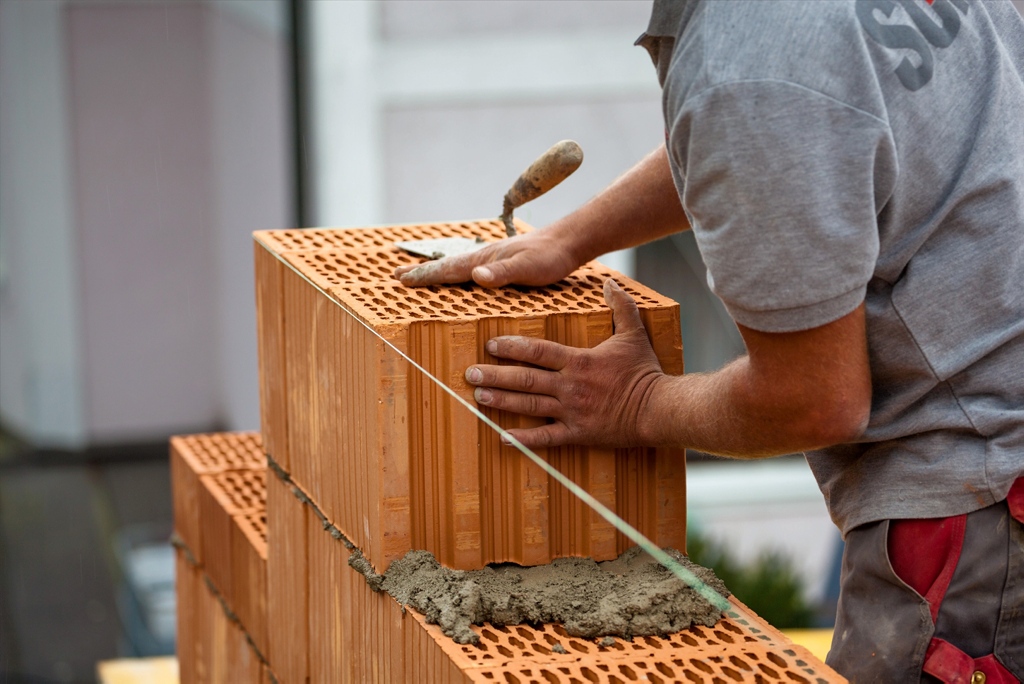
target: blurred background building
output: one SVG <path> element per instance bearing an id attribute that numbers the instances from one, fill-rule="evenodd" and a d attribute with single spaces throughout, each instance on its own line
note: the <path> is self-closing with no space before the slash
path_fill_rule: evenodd
<path id="1" fill-rule="evenodd" d="M 587 154 L 581 170 L 559 188 L 516 213 L 539 227 L 580 205 L 663 140 L 660 95 L 651 61 L 633 42 L 646 26 L 651 3 L 632 0 L 395 0 L 383 2 L 308 0 L 0 0 L 0 682 L 92 681 L 96 659 L 166 650 L 173 627 L 173 598 L 164 550 L 171 515 L 165 439 L 180 432 L 259 429 L 251 231 L 306 226 L 350 226 L 497 216 L 507 186 L 542 150 L 563 137 L 578 140 Z M 694 530 L 746 563 L 771 550 L 791 559 L 804 597 L 827 623 L 839 541 L 804 461 L 797 457 L 753 465 L 696 459 L 690 470 L 690 514 Z M 723 308 L 706 288 L 703 266 L 691 236 L 685 234 L 602 260 L 681 302 L 687 371 L 713 370 L 742 352 L 742 342 Z"/>

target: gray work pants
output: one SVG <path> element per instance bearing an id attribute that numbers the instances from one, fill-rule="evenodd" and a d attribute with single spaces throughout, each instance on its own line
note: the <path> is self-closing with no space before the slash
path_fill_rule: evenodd
<path id="1" fill-rule="evenodd" d="M 887 548 L 890 520 L 863 525 L 849 532 L 843 559 L 837 620 L 831 650 L 826 662 L 853 683 L 961 681 L 985 681 L 984 677 L 970 671 L 970 660 L 992 655 L 1005 671 L 1002 676 L 987 676 L 988 682 L 1007 681 L 1006 674 L 1024 680 L 1024 525 L 1011 516 L 1005 501 L 967 515 L 960 555 L 934 621 L 929 602 L 900 578 L 893 569 Z M 962 654 L 960 672 L 937 679 L 921 671 L 934 652 L 937 638 L 952 645 Z"/>

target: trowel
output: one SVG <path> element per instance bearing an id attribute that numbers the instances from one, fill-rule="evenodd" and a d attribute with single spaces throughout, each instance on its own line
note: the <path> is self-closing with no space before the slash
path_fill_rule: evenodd
<path id="1" fill-rule="evenodd" d="M 555 144 L 545 152 L 524 171 L 504 196 L 503 211 L 500 217 L 505 227 L 507 236 L 515 236 L 517 232 L 512 220 L 514 209 L 542 195 L 563 181 L 581 165 L 583 158 L 582 148 L 573 140 L 565 140 Z M 396 246 L 410 253 L 430 259 L 437 259 L 475 251 L 489 244 L 481 238 L 451 237 L 434 239 L 394 242 Z"/>

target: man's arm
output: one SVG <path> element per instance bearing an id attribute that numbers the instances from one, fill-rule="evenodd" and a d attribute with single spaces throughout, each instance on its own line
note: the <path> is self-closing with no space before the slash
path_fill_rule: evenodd
<path id="1" fill-rule="evenodd" d="M 757 458 L 818 448 L 852 440 L 863 431 L 870 411 L 871 393 L 863 304 L 838 320 L 810 330 L 786 333 L 763 333 L 740 326 L 749 353 L 716 372 L 678 376 L 663 375 L 633 300 L 609 279 L 604 294 L 613 311 L 615 335 L 594 349 L 577 349 L 534 338 L 504 337 L 489 341 L 487 350 L 493 355 L 541 367 L 476 365 L 466 371 L 467 380 L 478 387 L 476 397 L 481 404 L 522 414 L 554 418 L 554 422 L 539 428 L 509 431 L 522 443 L 533 448 L 571 443 L 611 446 L 674 446 L 741 458 Z"/>
<path id="2" fill-rule="evenodd" d="M 499 287 L 507 284 L 546 285 L 560 280 L 584 263 L 609 252 L 645 243 L 690 228 L 673 182 L 665 145 L 661 146 L 576 211 L 542 229 L 500 241 L 473 253 L 451 257 L 419 266 L 400 267 L 394 274 L 404 285 L 417 286 L 441 283 L 455 283 L 473 280 L 486 287 Z"/>

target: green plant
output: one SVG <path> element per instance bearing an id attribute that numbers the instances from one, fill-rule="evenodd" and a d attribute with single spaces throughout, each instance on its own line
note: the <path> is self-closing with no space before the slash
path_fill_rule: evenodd
<path id="1" fill-rule="evenodd" d="M 803 584 L 790 559 L 778 552 L 765 552 L 752 563 L 743 566 L 725 547 L 689 530 L 687 536 L 687 551 L 691 560 L 703 566 L 710 567 L 736 597 L 773 626 L 780 629 L 803 628 L 811 626 L 814 613 L 813 609 L 804 598 Z"/>

